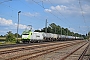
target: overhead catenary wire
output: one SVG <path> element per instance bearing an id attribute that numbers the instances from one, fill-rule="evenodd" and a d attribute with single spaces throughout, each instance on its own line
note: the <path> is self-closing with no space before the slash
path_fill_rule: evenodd
<path id="1" fill-rule="evenodd" d="M 12 12 L 14 11 L 18 11 L 18 10 L 10 6 L 11 5 L 1 4 L 4 5 L 6 7 L 10 8 Z M 9 1 L 4 1 L 6 2 L 11 1 L 13 0 L 7 0 Z M 16 17 L 10 16 L 12 17 L 16 19 Z M 9 16 L 8 14 L 7 16 Z M 3 1 L 3 3 L 4 3 L 4 2 Z"/>
<path id="2" fill-rule="evenodd" d="M 54 13 L 51 12 L 48 12 L 60 20 L 62 20 L 64 22 L 61 18 L 56 15 Z M 85 25 L 87 23 L 85 22 L 85 17 L 84 17 L 83 9 L 82 9 L 82 15 L 83 15 Z M 13 10 L 17 10 L 18 11 L 17 9 L 13 8 L 11 6 L 7 6 L 12 9 L 12 12 Z M 42 1 L 42 4 L 41 7 L 43 7 L 45 9 L 44 2 Z M 29 5 L 26 6 L 31 7 Z M 35 0 L 32 0 L 32 1 L 35 1 Z M 37 2 L 40 5 L 39 2 Z M 37 18 L 36 16 L 33 16 Z M 67 25 L 69 25 L 68 23 Z M 61 14 L 64 17 L 63 15 Z M 65 23 L 67 23 L 65 22 Z M 52 4 L 52 3 L 51 4 Z M 81 4 L 81 3 L 80 3 Z M 82 7 L 81 8 L 82 8 Z M 58 10 L 57 10 L 58 11 Z M 59 12 L 60 13 L 60 12 Z"/>
<path id="3" fill-rule="evenodd" d="M 2 2 L 0 2 L 0 4 L 1 4 L 5 2 L 13 1 L 11 0 L 6 0 Z"/>
<path id="4" fill-rule="evenodd" d="M 68 19 L 65 17 L 64 16 L 59 10 L 55 8 L 57 11 L 55 12 L 57 12 L 66 20 Z M 51 5 L 55 5 L 49 0 L 48 1 Z M 71 24 L 68 26 L 72 25 L 74 24 Z M 70 22 L 69 20 L 68 22 Z"/>
<path id="5" fill-rule="evenodd" d="M 13 11 L 19 11 L 19 10 L 10 6 L 11 5 L 1 4 L 9 8 Z M 16 17 L 10 16 L 12 17 L 16 19 Z M 24 13 L 23 10 L 22 13 Z M 12 1 L 14 0 L 9 0 Z M 33 17 L 35 17 L 34 15 Z M 28 5 L 27 4 L 27 6 L 28 6 Z"/>
<path id="6" fill-rule="evenodd" d="M 58 19 L 62 21 L 68 25 L 70 25 L 64 21 L 56 15 L 51 12 L 48 12 Z M 44 9 L 47 9 L 45 7 L 41 5 L 37 2 L 34 0 L 32 0 L 32 1 Z"/>
<path id="7" fill-rule="evenodd" d="M 84 22 L 84 23 L 86 27 L 86 21 L 83 10 L 81 3 L 81 0 L 79 0 L 79 4 L 80 6 L 81 12 Z"/>
<path id="8" fill-rule="evenodd" d="M 84 15 L 81 3 L 81 1 L 79 0 L 79 3 L 82 15 L 85 25 L 86 26 L 85 16 Z"/>
<path id="9" fill-rule="evenodd" d="M 43 2 L 44 1 L 39 1 L 39 2 L 34 1 L 34 2 L 44 9 L 45 9 Z M 56 14 L 51 13 L 51 14 L 61 20 L 60 18 L 55 15 Z M 28 5 L 27 5 L 20 0 L 18 1 L 20 1 L 25 5 L 29 7 L 30 8 L 32 8 Z M 41 2 L 41 6 L 39 3 Z M 38 17 L 33 16 L 36 18 Z M 35 10 L 33 10 L 34 11 L 35 13 Z M 37 12 L 38 11 L 36 11 L 36 12 Z M 49 13 L 50 13 L 50 12 L 49 11 Z"/>
<path id="10" fill-rule="evenodd" d="M 62 21 L 68 25 L 71 26 L 69 24 L 64 21 L 56 15 L 51 12 L 48 12 L 58 19 Z M 34 2 L 38 5 L 44 9 L 47 9 L 45 7 L 41 5 L 37 2 L 35 0 L 31 0 Z"/>
<path id="11" fill-rule="evenodd" d="M 5 4 L 1 4 L 4 5 L 6 7 L 11 9 L 11 11 L 20 11 L 17 9 L 12 7 L 12 6 Z M 21 2 L 28 7 L 31 8 L 29 5 L 27 5 L 21 1 L 19 0 Z M 17 19 L 17 18 L 11 15 L 10 17 L 11 17 L 15 19 Z M 41 20 L 41 19 L 35 16 L 32 17 L 34 17 L 40 20 Z M 22 11 L 22 13 L 20 14 L 26 13 Z M 4 16 L 8 16 L 10 15 L 6 15 Z M 14 0 L 10 0 L 12 1 Z M 21 18 L 20 20 L 22 20 Z M 34 10 L 33 9 L 33 11 L 34 11 Z"/>
<path id="12" fill-rule="evenodd" d="M 31 1 L 33 1 L 43 8 L 45 9 L 44 5 L 43 4 L 43 0 L 42 2 L 42 6 L 39 4 L 37 3 L 40 3 L 33 0 Z M 12 11 L 17 10 L 18 12 L 18 10 L 10 6 L 6 5 L 8 7 L 12 9 Z M 60 18 L 54 14 L 50 12 L 48 13 L 50 13 L 54 16 L 60 20 L 62 19 Z M 7 1 L 11 1 L 13 0 L 9 0 Z M 27 6 L 29 7 L 28 4 Z M 62 21 L 64 22 L 63 19 Z M 6 0 L 5 2 L 7 2 Z M 22 13 L 24 13 L 23 11 Z M 5 4 L 4 3 L 4 5 L 5 5 Z M 33 11 L 34 11 L 34 10 L 33 9 Z M 11 17 L 12 17 L 12 16 L 11 15 Z M 34 15 L 34 17 L 35 17 L 35 16 Z M 66 23 L 66 22 L 65 21 L 65 23 Z"/>
<path id="13" fill-rule="evenodd" d="M 46 8 L 36 2 L 37 1 L 31 0 L 34 2 L 44 9 L 46 9 Z M 48 13 L 50 13 L 54 16 L 61 20 L 61 19 L 56 16 L 56 15 L 50 12 Z"/>
<path id="14" fill-rule="evenodd" d="M 38 12 L 32 9 L 30 9 L 31 7 L 23 2 L 24 1 L 18 0 L 25 5 L 31 10 L 35 12 Z M 34 17 L 40 20 L 41 20 L 41 19 L 35 16 L 32 17 Z M 25 13 L 24 11 L 23 13 Z M 39 3 L 39 2 L 38 1 L 38 3 Z"/>
<path id="15" fill-rule="evenodd" d="M 44 7 L 43 0 L 42 2 L 42 6 Z"/>
<path id="16" fill-rule="evenodd" d="M 82 14 L 84 21 L 85 26 L 86 24 L 86 23 L 83 11 L 80 1 L 80 0 L 79 1 L 80 6 L 82 13 Z M 62 15 L 64 14 L 60 13 L 61 12 L 56 9 L 59 14 L 63 16 L 63 18 L 67 19 Z M 47 1 L 52 5 L 54 4 L 49 0 Z M 73 25 L 73 24 L 72 23 L 72 25 Z"/>
<path id="17" fill-rule="evenodd" d="M 48 12 L 51 14 L 55 17 L 64 22 L 65 23 L 70 26 L 69 24 L 68 24 L 56 15 L 51 12 Z M 32 1 L 34 2 L 38 5 L 44 9 L 46 9 L 43 4 L 43 3 L 42 1 L 42 5 L 41 5 L 35 1 L 33 0 Z M 68 32 L 67 30 L 67 34 L 68 36 Z M 61 15 L 65 18 L 62 14 Z"/>
<path id="18" fill-rule="evenodd" d="M 2 2 L 0 2 L 0 4 L 1 4 L 11 9 L 13 13 L 14 9 L 12 7 L 2 3 L 11 1 L 13 0 L 6 0 Z M 17 19 L 14 17 L 13 17 L 13 18 Z M 8 15 L 7 14 L 7 16 L 8 16 Z M 12 17 L 12 16 L 11 15 L 11 17 Z"/>
<path id="19" fill-rule="evenodd" d="M 22 0 L 18 0 L 29 8 L 29 10 L 32 10 L 33 12 L 35 12 L 35 13 L 39 11 L 34 10 L 30 5 L 26 4 Z M 33 19 L 33 17 L 36 18 L 37 20 L 42 20 L 42 19 L 36 16 L 32 16 L 32 19 Z M 37 3 L 40 3 L 40 2 L 37 2 Z M 23 12 L 22 14 L 26 12 Z M 31 19 L 31 17 L 28 16 Z M 37 22 L 34 22 L 36 24 Z M 30 9 L 31 7 L 32 9 Z M 32 23 L 31 21 L 30 23 Z M 39 26 L 37 28 L 40 27 Z M 27 12 L 30 13 L 30 12 Z M 31 20 L 32 21 L 32 20 Z M 29 22 L 29 21 L 28 21 Z"/>
<path id="20" fill-rule="evenodd" d="M 55 8 L 57 11 L 58 12 L 60 12 L 59 13 L 62 17 L 66 19 L 66 17 L 64 17 L 64 15 L 62 13 Z M 52 5 L 54 4 L 50 2 L 50 0 L 47 1 Z"/>

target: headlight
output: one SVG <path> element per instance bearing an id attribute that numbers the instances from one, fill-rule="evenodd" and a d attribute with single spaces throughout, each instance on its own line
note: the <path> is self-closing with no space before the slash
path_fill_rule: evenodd
<path id="1" fill-rule="evenodd" d="M 22 38 L 28 38 L 29 35 L 22 35 Z"/>

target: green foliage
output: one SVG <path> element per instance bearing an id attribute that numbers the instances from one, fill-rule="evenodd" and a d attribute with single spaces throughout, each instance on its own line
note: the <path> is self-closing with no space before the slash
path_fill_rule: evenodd
<path id="1" fill-rule="evenodd" d="M 47 28 L 47 33 L 51 33 L 64 35 L 74 36 L 81 37 L 82 35 L 77 33 L 71 32 L 68 28 L 64 28 L 60 26 L 55 24 L 56 23 L 53 23 L 49 24 L 49 26 Z M 44 28 L 40 30 L 35 30 L 35 32 L 45 32 L 45 30 L 46 28 Z"/>
<path id="2" fill-rule="evenodd" d="M 18 34 L 18 38 L 21 38 L 21 35 Z M 17 33 L 15 33 L 14 36 L 17 37 Z"/>
<path id="3" fill-rule="evenodd" d="M 6 42 L 16 42 L 16 39 L 14 35 L 10 30 L 8 33 L 7 31 L 6 38 Z"/>
<path id="4" fill-rule="evenodd" d="M 0 37 L 7 37 L 4 35 L 0 35 Z"/>
<path id="5" fill-rule="evenodd" d="M 88 38 L 84 35 L 81 36 L 85 39 L 86 39 Z"/>
<path id="6" fill-rule="evenodd" d="M 86 35 L 87 37 L 85 38 L 90 39 L 90 30 L 87 35 L 86 33 Z"/>
<path id="7" fill-rule="evenodd" d="M 88 36 L 90 37 L 90 32 L 88 32 Z"/>

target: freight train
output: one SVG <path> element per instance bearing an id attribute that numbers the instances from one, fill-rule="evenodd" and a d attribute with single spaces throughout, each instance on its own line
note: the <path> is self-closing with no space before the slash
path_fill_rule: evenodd
<path id="1" fill-rule="evenodd" d="M 24 32 L 23 30 L 22 37 L 22 42 L 24 43 L 28 42 L 26 43 L 33 42 L 38 42 L 51 41 L 62 41 L 75 40 L 83 40 L 84 38 L 83 37 L 79 37 L 69 36 L 56 34 L 51 33 L 37 32 L 33 32 L 30 30 L 25 30 Z"/>

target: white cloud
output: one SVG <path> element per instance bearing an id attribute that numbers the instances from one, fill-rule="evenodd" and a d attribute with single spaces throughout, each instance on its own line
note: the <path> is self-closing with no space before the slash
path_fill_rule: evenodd
<path id="1" fill-rule="evenodd" d="M 1 18 L 0 16 L 0 25 L 4 26 L 8 26 L 4 28 L 4 27 L 2 28 L 7 29 L 16 29 L 17 27 L 17 23 L 13 23 L 13 21 L 12 20 L 8 20 L 4 18 Z M 21 24 L 19 24 L 19 28 L 22 29 L 24 29 L 28 26 Z"/>
<path id="2" fill-rule="evenodd" d="M 22 24 L 19 24 L 19 29 L 23 29 L 27 28 L 27 26 Z M 16 23 L 14 25 L 17 29 L 17 23 Z"/>
<path id="3" fill-rule="evenodd" d="M 51 7 L 52 10 L 59 10 L 57 11 L 61 10 L 64 10 L 68 8 L 69 7 L 67 7 L 63 5 L 59 6 L 61 5 L 57 5 L 56 7 L 52 6 Z"/>
<path id="4" fill-rule="evenodd" d="M 74 5 L 70 6 L 58 5 L 56 6 L 52 6 L 48 9 L 45 9 L 45 12 L 50 12 L 59 14 L 57 13 L 60 12 L 64 14 L 74 14 L 74 15 L 78 14 L 82 14 L 82 12 L 79 6 L 78 7 L 76 6 L 72 6 Z M 85 14 L 90 14 L 90 10 L 89 12 L 90 9 L 90 6 L 88 5 L 83 5 L 82 7 L 84 15 Z"/>
<path id="5" fill-rule="evenodd" d="M 16 33 L 17 27 L 17 23 L 15 23 L 11 20 L 8 20 L 4 18 L 0 18 L 0 25 L 1 31 L 0 29 L 0 34 L 3 34 L 1 35 L 8 33 L 6 32 L 11 31 L 15 33 Z M 22 31 L 19 31 L 19 33 L 23 33 L 22 32 L 23 29 L 24 31 L 27 27 L 27 25 L 21 24 L 19 24 L 19 30 L 20 30 Z M 31 29 L 34 30 L 34 28 Z"/>
<path id="6" fill-rule="evenodd" d="M 85 4 L 85 5 L 82 6 L 82 7 L 84 14 L 90 14 L 90 6 Z"/>
<path id="7" fill-rule="evenodd" d="M 46 12 L 51 12 L 51 10 L 49 9 L 45 9 Z"/>
<path id="8" fill-rule="evenodd" d="M 34 2 L 34 1 L 41 5 L 42 7 L 42 1 L 43 1 L 44 7 L 46 3 L 47 5 L 47 3 L 50 4 L 54 5 L 59 4 L 56 6 L 52 6 L 49 8 L 48 9 L 45 7 L 46 9 L 43 11 L 47 12 L 51 12 L 56 13 L 57 12 L 58 14 L 57 10 L 62 13 L 67 14 L 72 14 L 77 15 L 75 14 L 79 15 L 77 14 L 82 14 L 82 12 L 80 8 L 79 1 L 78 0 L 26 0 L 28 2 Z M 89 9 L 90 11 L 90 5 L 88 3 L 88 5 L 84 2 L 87 2 L 85 0 L 81 0 L 81 4 L 83 11 L 84 14 L 90 14 L 90 13 Z M 25 15 L 32 15 L 28 13 L 28 14 Z M 90 0 L 86 0 L 88 1 Z M 84 3 L 84 4 L 83 5 L 83 3 Z M 61 6 L 61 4 L 62 4 L 62 5 Z M 78 4 L 78 5 L 77 6 L 77 4 Z M 86 4 L 86 5 L 85 6 L 85 4 Z"/>
<path id="9" fill-rule="evenodd" d="M 23 15 L 31 17 L 38 16 L 40 14 L 36 12 L 36 13 L 24 12 L 26 13 L 22 13 Z"/>
<path id="10" fill-rule="evenodd" d="M 74 29 L 75 28 L 68 28 L 71 32 L 78 33 L 79 33 L 79 31 Z"/>
<path id="11" fill-rule="evenodd" d="M 61 6 L 59 5 L 55 6 L 52 6 L 48 9 L 46 10 L 45 8 L 45 12 L 49 12 L 50 10 L 52 13 L 56 13 L 60 12 L 64 13 L 68 12 L 66 13 L 71 13 L 71 10 L 70 12 L 69 7 L 62 5 Z M 48 11 L 48 10 L 49 10 L 49 11 Z"/>
<path id="12" fill-rule="evenodd" d="M 74 32 L 76 30 L 73 28 L 67 28 L 71 31 Z"/>
<path id="13" fill-rule="evenodd" d="M 9 25 L 8 26 L 13 24 L 12 20 L 6 20 L 5 18 L 1 18 L 0 16 L 0 25 L 5 25 L 3 26 L 7 25 L 5 26 Z"/>

